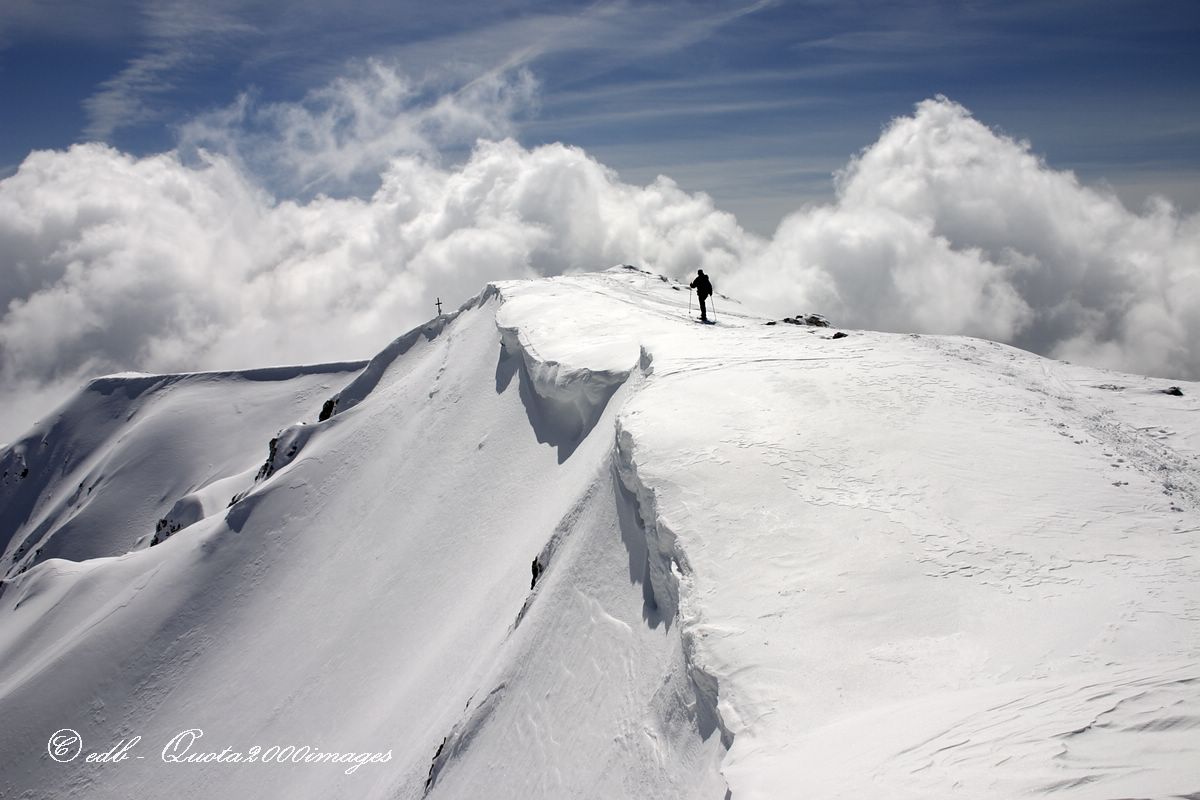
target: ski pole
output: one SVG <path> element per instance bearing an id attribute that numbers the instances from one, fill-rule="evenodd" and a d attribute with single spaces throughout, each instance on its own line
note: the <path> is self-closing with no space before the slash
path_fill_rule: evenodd
<path id="1" fill-rule="evenodd" d="M 693 289 L 689 288 L 689 310 L 688 308 L 689 319 L 691 318 L 692 312 L 692 290 Z"/>
<path id="2" fill-rule="evenodd" d="M 715 323 L 717 314 L 715 304 L 715 296 L 716 296 L 715 292 L 709 297 L 712 303 L 713 320 Z"/>

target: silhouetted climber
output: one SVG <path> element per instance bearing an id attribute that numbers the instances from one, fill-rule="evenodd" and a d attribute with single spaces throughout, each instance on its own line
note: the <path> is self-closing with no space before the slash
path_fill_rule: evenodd
<path id="1" fill-rule="evenodd" d="M 695 288 L 698 296 L 702 322 L 707 322 L 706 299 L 713 294 L 713 289 L 709 279 L 702 270 L 698 270 L 697 277 L 690 283 L 690 287 Z"/>

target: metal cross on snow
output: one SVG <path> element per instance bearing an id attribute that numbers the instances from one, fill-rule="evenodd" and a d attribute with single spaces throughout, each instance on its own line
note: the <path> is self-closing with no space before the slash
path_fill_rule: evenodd
<path id="1" fill-rule="evenodd" d="M 441 315 L 441 305 L 440 297 L 438 297 L 435 304 L 436 305 L 439 316 Z"/>

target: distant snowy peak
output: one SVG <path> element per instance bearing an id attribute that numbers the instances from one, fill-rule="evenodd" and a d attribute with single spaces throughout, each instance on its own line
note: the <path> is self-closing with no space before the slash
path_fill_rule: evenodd
<path id="1" fill-rule="evenodd" d="M 3 551 L 2 573 L 12 575 L 50 557 L 78 560 L 120 554 L 193 520 L 217 503 L 230 501 L 214 493 L 224 479 L 251 466 L 241 462 L 249 448 L 259 446 L 283 425 L 310 415 L 315 399 L 362 369 L 363 362 L 234 371 L 161 375 L 125 373 L 95 378 L 23 438 L 0 453 L 0 547 Z"/>

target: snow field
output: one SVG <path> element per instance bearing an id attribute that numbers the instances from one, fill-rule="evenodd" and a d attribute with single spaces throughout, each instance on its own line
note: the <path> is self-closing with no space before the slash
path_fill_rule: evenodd
<path id="1" fill-rule="evenodd" d="M 688 322 L 686 289 L 638 269 L 490 286 L 465 306 L 399 338 L 368 364 L 314 372 L 303 386 L 265 383 L 238 396 L 243 413 L 218 437 L 201 413 L 161 417 L 161 432 L 77 404 L 3 460 L 31 464 L 23 501 L 3 509 L 17 539 L 42 525 L 81 557 L 36 557 L 6 579 L 0 601 L 0 733 L 0 793 L 70 796 L 563 797 L 1110 797 L 1186 795 L 1200 790 L 1200 577 L 1197 559 L 1199 384 L 1166 396 L 1167 382 L 1061 364 L 980 340 L 853 331 L 837 341 L 826 328 L 773 325 L 721 297 L 716 327 Z M 133 733 L 160 744 L 182 728 L 201 727 L 214 748 L 287 743 L 343 751 L 390 751 L 390 760 L 346 774 L 332 765 L 162 764 L 152 746 L 136 765 L 54 764 L 44 753 L 47 734 L 71 726 L 97 748 Z M 78 474 L 111 474 L 107 466 L 60 470 L 65 447 L 90 454 L 78 464 L 154 464 L 136 480 L 109 478 L 97 488 L 114 511 L 73 530 L 59 525 Z M 216 376 L 206 385 L 144 386 L 145 408 L 170 395 L 204 410 L 242 385 Z M 145 540 L 163 515 L 192 523 L 153 548 Z M 38 435 L 53 456 L 28 457 Z M 162 462 L 149 455 L 181 441 Z"/>

